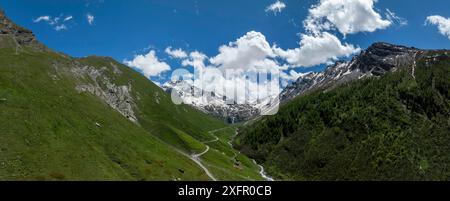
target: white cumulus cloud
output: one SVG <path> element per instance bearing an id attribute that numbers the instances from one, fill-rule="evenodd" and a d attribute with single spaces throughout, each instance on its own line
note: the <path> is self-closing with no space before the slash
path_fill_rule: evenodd
<path id="1" fill-rule="evenodd" d="M 287 62 L 294 66 L 306 67 L 310 67 L 321 64 L 326 63 L 332 62 L 340 57 L 349 56 L 360 51 L 360 49 L 351 45 L 346 43 L 342 44 L 342 42 L 335 36 L 327 32 L 322 33 L 317 35 L 302 35 L 299 48 L 285 50 L 276 47 L 275 50 L 278 55 L 287 60 Z"/>
<path id="2" fill-rule="evenodd" d="M 345 36 L 349 34 L 355 34 L 361 32 L 371 32 L 389 27 L 393 23 L 398 23 L 403 26 L 408 21 L 397 16 L 394 12 L 387 10 L 387 19 L 383 19 L 381 15 L 375 10 L 374 5 L 378 0 L 320 0 L 317 4 L 313 5 L 308 11 L 308 16 L 303 22 L 306 33 L 302 33 L 298 48 L 284 50 L 275 46 L 276 54 L 283 58 L 293 67 L 310 67 L 325 63 L 329 63 L 341 57 L 347 57 L 360 51 L 359 47 L 347 43 L 343 43 L 332 31 L 338 31 Z"/>
<path id="3" fill-rule="evenodd" d="M 185 66 L 191 66 L 197 69 L 202 69 L 206 67 L 205 62 L 208 58 L 206 55 L 198 51 L 194 51 L 190 53 L 188 58 L 187 58 L 182 61 L 182 65 Z"/>
<path id="4" fill-rule="evenodd" d="M 236 93 L 236 101 L 241 103 L 246 101 L 253 102 L 259 99 L 277 96 L 281 89 L 280 85 L 285 86 L 289 82 L 296 80 L 301 75 L 288 67 L 291 66 L 297 66 L 308 67 L 324 63 L 330 62 L 342 56 L 348 56 L 360 50 L 351 45 L 344 44 L 335 36 L 326 32 L 316 36 L 307 35 L 303 35 L 299 46 L 301 47 L 289 50 L 285 50 L 270 44 L 261 32 L 251 31 L 236 40 L 228 43 L 219 47 L 219 52 L 216 56 L 209 57 L 202 53 L 197 51 L 191 52 L 182 62 L 182 66 L 193 66 L 195 70 L 193 83 L 197 87 L 206 91 L 210 91 L 233 98 Z M 275 76 L 275 79 L 266 80 L 248 79 L 248 76 L 252 77 L 259 72 L 264 72 Z"/>
<path id="5" fill-rule="evenodd" d="M 287 8 L 286 7 L 286 4 L 282 2 L 277 0 L 276 2 L 268 6 L 265 10 L 267 12 L 272 12 L 276 15 L 277 13 L 281 13 L 283 9 Z"/>
<path id="6" fill-rule="evenodd" d="M 161 75 L 161 73 L 171 70 L 171 67 L 166 63 L 158 59 L 154 50 L 151 50 L 150 52 L 145 55 L 136 55 L 132 61 L 125 60 L 124 63 L 141 71 L 148 78 Z"/>
<path id="7" fill-rule="evenodd" d="M 278 95 L 280 91 L 279 80 L 275 78 L 266 80 L 262 79 L 255 79 L 256 73 L 261 71 L 276 76 L 277 70 L 286 69 L 288 68 L 279 64 L 275 59 L 277 56 L 266 38 L 261 32 L 251 31 L 234 41 L 219 47 L 219 52 L 217 55 L 210 57 L 201 52 L 197 51 L 190 52 L 186 58 L 182 60 L 182 66 L 194 66 L 194 71 L 192 83 L 198 88 L 206 91 L 213 92 L 218 95 L 223 95 L 238 103 L 245 103 L 254 102 L 269 97 L 274 97 Z"/>
<path id="8" fill-rule="evenodd" d="M 379 29 L 384 29 L 390 26 L 392 22 L 386 19 L 383 19 L 381 15 L 374 10 L 374 4 L 378 0 L 321 0 L 317 5 L 313 5 L 309 10 L 309 15 L 304 22 L 304 25 L 307 31 L 314 33 L 319 33 L 323 31 L 333 30 L 336 29 L 345 36 L 348 34 L 354 34 L 360 32 L 373 32 Z"/>
<path id="9" fill-rule="evenodd" d="M 265 61 L 271 58 L 276 57 L 271 46 L 267 41 L 265 36 L 262 33 L 254 31 L 250 31 L 240 38 L 233 42 L 231 42 L 227 45 L 222 45 L 219 49 L 219 54 L 214 57 L 210 59 L 210 62 L 216 66 L 221 67 L 225 69 L 251 69 L 255 67 L 262 62 L 266 63 L 270 63 L 269 61 Z"/>
<path id="10" fill-rule="evenodd" d="M 432 16 L 428 16 L 426 20 L 426 23 L 433 25 L 435 25 L 438 27 L 439 33 L 449 38 L 450 40 L 450 18 L 446 18 L 438 15 L 434 15 Z"/>

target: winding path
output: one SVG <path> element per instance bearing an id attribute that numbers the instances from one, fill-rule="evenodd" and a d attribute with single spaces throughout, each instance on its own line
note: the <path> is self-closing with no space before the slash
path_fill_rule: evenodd
<path id="1" fill-rule="evenodd" d="M 210 149 L 211 148 L 207 145 L 205 145 L 206 147 L 205 151 L 202 152 L 202 153 L 190 155 L 190 156 L 184 153 L 185 152 L 178 151 L 182 154 L 188 157 L 203 169 L 206 174 L 214 181 L 218 181 L 217 180 L 213 175 L 207 168 L 207 167 L 202 164 L 201 159 L 200 157 L 207 153 Z M 207 132 L 212 135 L 215 139 L 203 142 L 204 144 L 216 142 L 220 140 L 217 136 L 213 135 L 213 133 L 214 133 L 227 128 L 227 127 L 219 129 Z"/>
<path id="2" fill-rule="evenodd" d="M 209 151 L 210 148 L 207 144 L 206 146 L 206 150 L 201 153 L 192 155 L 192 157 L 197 158 L 198 158 L 205 154 Z"/>
<path id="3" fill-rule="evenodd" d="M 233 139 L 238 135 L 238 131 L 236 128 L 235 133 L 229 141 L 227 142 L 233 151 L 234 155 L 232 158 L 232 160 L 236 160 L 237 155 L 238 157 L 238 152 L 237 154 L 235 150 L 234 152 L 234 148 L 232 144 Z"/>
<path id="4" fill-rule="evenodd" d="M 188 156 L 188 157 L 200 166 L 205 172 L 213 181 L 217 181 L 217 180 L 213 175 L 201 162 L 201 161 L 200 157 L 205 154 L 210 150 L 210 147 L 206 145 L 206 150 L 201 153 L 197 154 L 192 154 L 194 155 Z"/>
<path id="5" fill-rule="evenodd" d="M 206 147 L 205 151 L 202 152 L 202 153 L 190 155 L 190 156 L 186 154 L 181 152 L 184 155 L 188 157 L 192 160 L 203 169 L 206 174 L 214 181 L 218 181 L 217 180 L 209 170 L 202 164 L 201 159 L 200 157 L 207 153 L 210 149 L 211 148 L 207 145 L 205 145 Z M 217 132 L 225 129 L 229 127 L 225 127 L 225 128 L 218 129 L 211 131 L 207 132 L 212 135 L 215 139 L 203 142 L 204 144 L 216 142 L 220 140 L 217 136 L 213 135 L 213 133 Z"/>
<path id="6" fill-rule="evenodd" d="M 231 157 L 230 157 L 232 161 L 236 160 L 236 158 L 240 152 L 237 153 L 234 149 L 232 144 L 232 140 L 238 135 L 237 128 L 235 132 L 235 133 L 232 137 L 227 143 L 231 148 L 231 152 L 232 151 L 234 155 Z M 208 132 L 216 138 L 216 139 L 204 142 L 202 143 L 210 143 L 215 142 L 220 140 L 217 136 L 213 134 L 213 133 L 217 132 L 221 130 L 227 129 L 229 127 L 225 127 L 225 128 L 218 129 L 213 131 Z"/>
<path id="7" fill-rule="evenodd" d="M 202 152 L 198 154 L 187 155 L 187 154 L 175 148 L 173 148 L 183 155 L 187 156 L 188 157 L 193 161 L 200 167 L 201 167 L 211 180 L 216 181 L 217 181 L 213 174 L 209 171 L 207 167 L 202 164 L 201 159 L 200 157 L 207 153 L 210 149 L 209 145 L 205 145 L 206 149 Z M 258 164 L 254 159 L 252 162 L 260 168 L 260 172 L 259 173 L 264 180 L 269 181 L 274 181 L 274 179 L 266 174 L 266 173 L 263 166 Z M 236 158 L 240 152 L 236 152 L 233 147 L 232 142 L 234 138 L 238 135 L 238 130 L 236 129 L 234 134 L 231 139 L 227 142 L 231 149 L 234 155 L 235 156 L 231 157 L 232 160 L 236 160 Z M 216 142 L 220 140 L 217 136 L 212 133 L 214 133 L 227 128 L 226 126 L 225 128 L 217 129 L 218 130 L 209 131 L 208 133 L 214 136 L 215 139 L 203 142 L 204 144 Z"/>
<path id="8" fill-rule="evenodd" d="M 204 170 L 204 171 L 213 181 L 217 181 L 217 180 L 213 175 L 207 168 L 207 167 L 202 164 L 201 159 L 200 157 L 207 153 L 210 149 L 211 148 L 207 145 L 205 145 L 206 147 L 205 151 L 202 151 L 204 152 L 198 154 L 188 155 L 181 151 L 177 149 L 176 150 L 180 153 L 188 157 Z M 224 129 L 229 128 L 227 127 L 219 129 L 207 132 L 212 135 L 215 139 L 203 142 L 204 144 L 216 142 L 220 140 L 217 136 L 213 135 L 213 133 L 217 132 Z"/>
<path id="9" fill-rule="evenodd" d="M 209 146 L 206 146 L 206 150 L 203 152 L 199 154 L 189 155 L 175 147 L 169 144 L 157 137 L 154 138 L 161 143 L 162 143 L 173 149 L 175 151 L 184 156 L 188 158 L 197 164 L 207 175 L 211 180 L 216 181 L 218 181 L 217 180 L 209 170 L 202 164 L 200 159 L 199 157 L 205 154 L 209 151 Z"/>
<path id="10" fill-rule="evenodd" d="M 219 141 L 219 139 L 216 135 L 215 137 L 214 135 L 215 139 L 209 141 L 201 142 L 205 144 L 207 143 L 211 143 L 214 142 Z"/>

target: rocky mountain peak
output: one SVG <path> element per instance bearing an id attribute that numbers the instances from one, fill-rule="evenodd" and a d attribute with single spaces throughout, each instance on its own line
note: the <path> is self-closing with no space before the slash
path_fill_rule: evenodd
<path id="1" fill-rule="evenodd" d="M 368 49 L 367 47 L 367 51 L 376 50 L 382 50 L 399 51 L 410 49 L 416 49 L 414 48 L 410 48 L 405 46 L 397 45 L 392 44 L 384 42 L 374 42 Z"/>
<path id="2" fill-rule="evenodd" d="M 33 35 L 32 31 L 26 29 L 16 24 L 6 17 L 4 11 L 0 9 L 0 36 L 2 39 L 6 37 L 8 37 L 13 38 L 16 44 L 21 46 L 26 45 L 33 45 L 38 44 L 34 34 Z"/>
<path id="3" fill-rule="evenodd" d="M 396 67 L 404 65 L 410 65 L 414 60 L 416 55 L 419 50 L 415 48 L 396 45 L 391 44 L 382 42 L 377 42 L 372 45 L 366 50 L 352 60 L 352 64 L 351 69 L 354 70 L 359 69 L 363 73 L 367 73 L 369 72 L 377 76 L 381 75 L 391 70 Z"/>
<path id="4" fill-rule="evenodd" d="M 307 74 L 298 78 L 299 79 L 285 88 L 280 96 L 282 102 L 285 102 L 309 91 L 320 88 L 327 88 L 331 87 L 354 80 L 360 79 L 364 77 L 379 76 L 403 66 L 408 67 L 413 66 L 418 54 L 423 51 L 415 48 L 402 46 L 381 42 L 377 42 L 372 45 L 355 57 L 350 61 L 338 61 L 334 64 L 327 67 L 323 72 Z"/>

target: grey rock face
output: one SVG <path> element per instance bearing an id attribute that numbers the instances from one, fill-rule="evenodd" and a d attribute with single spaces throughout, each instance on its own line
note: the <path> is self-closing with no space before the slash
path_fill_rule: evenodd
<path id="1" fill-rule="evenodd" d="M 55 73 L 49 73 L 49 75 L 54 81 L 58 81 L 58 73 L 65 72 L 63 68 L 59 68 L 59 66 L 70 66 L 70 73 L 74 75 L 78 80 L 78 84 L 75 89 L 81 92 L 87 92 L 99 97 L 112 108 L 117 111 L 131 121 L 137 124 L 137 119 L 133 110 L 135 108 L 135 104 L 131 94 L 131 84 L 124 86 L 118 86 L 112 82 L 110 78 L 104 73 L 107 69 L 106 67 L 102 69 L 98 69 L 88 66 L 83 66 L 74 59 L 73 63 L 67 64 L 52 63 Z M 17 25 L 10 20 L 5 16 L 4 12 L 0 10 L 0 48 L 7 47 L 11 47 L 16 48 L 16 52 L 25 46 L 33 48 L 37 50 L 48 50 L 45 46 L 39 43 L 32 32 Z M 118 67 L 113 63 L 111 63 L 112 72 L 116 75 L 120 75 L 122 73 Z"/>
<path id="2" fill-rule="evenodd" d="M 412 69 L 415 64 L 416 57 L 423 51 L 418 49 L 384 43 L 375 43 L 359 55 L 354 57 L 351 61 L 346 62 L 342 61 L 338 61 L 334 65 L 328 66 L 324 72 L 316 73 L 310 73 L 302 76 L 295 82 L 284 89 L 280 95 L 281 102 L 286 102 L 298 96 L 319 88 L 324 89 L 333 87 L 354 80 L 361 79 L 365 77 L 380 76 L 388 72 L 395 71 L 400 67 L 404 66 Z"/>
<path id="3" fill-rule="evenodd" d="M 352 65 L 350 66 L 352 70 L 359 69 L 363 73 L 367 73 L 369 72 L 376 76 L 382 75 L 392 70 L 397 67 L 404 66 L 408 66 L 412 65 L 415 59 L 415 56 L 419 50 L 414 48 L 409 48 L 407 47 L 394 45 L 386 43 L 375 43 L 365 51 L 355 58 L 354 59 Z"/>
<path id="4" fill-rule="evenodd" d="M 257 108 L 249 104 L 232 104 L 224 106 L 212 105 L 206 105 L 200 108 L 204 111 L 209 114 L 216 117 L 225 119 L 227 122 L 232 124 L 245 121 L 250 119 L 260 114 L 260 110 Z"/>
<path id="5" fill-rule="evenodd" d="M 36 39 L 34 35 L 31 31 L 21 27 L 17 25 L 10 20 L 5 16 L 4 12 L 0 10 L 0 36 L 4 37 L 5 36 L 9 36 L 16 41 L 18 45 L 22 46 L 27 45 L 35 45 L 39 44 Z"/>
<path id="6" fill-rule="evenodd" d="M 138 123 L 135 113 L 133 109 L 136 105 L 131 94 L 132 86 L 130 82 L 127 86 L 118 86 L 112 82 L 109 77 L 105 76 L 104 71 L 107 70 L 106 68 L 98 69 L 88 66 L 84 66 L 82 67 L 77 67 L 72 69 L 72 73 L 81 79 L 86 80 L 90 80 L 87 82 L 81 81 L 79 85 L 76 86 L 76 90 L 80 92 L 87 92 L 92 94 L 100 98 L 112 108 L 134 123 Z"/>

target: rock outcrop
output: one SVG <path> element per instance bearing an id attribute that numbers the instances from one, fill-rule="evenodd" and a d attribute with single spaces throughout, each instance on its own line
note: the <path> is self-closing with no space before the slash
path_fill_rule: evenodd
<path id="1" fill-rule="evenodd" d="M 118 86 L 112 82 L 110 78 L 105 75 L 104 71 L 109 70 L 105 67 L 100 69 L 88 66 L 79 66 L 81 67 L 72 68 L 72 73 L 81 79 L 85 80 L 89 80 L 88 82 L 82 81 L 76 86 L 76 90 L 80 92 L 87 92 L 92 94 L 100 98 L 112 108 L 117 111 L 129 120 L 135 123 L 139 123 L 133 108 L 137 108 L 133 98 L 131 94 L 132 87 L 131 82 L 127 85 Z"/>
<path id="2" fill-rule="evenodd" d="M 21 27 L 13 22 L 7 18 L 2 10 L 0 10 L 0 37 L 4 38 L 8 37 L 13 40 L 18 46 L 25 46 L 29 45 L 38 46 L 44 47 L 36 40 L 36 38 L 32 31 L 26 29 Z"/>

